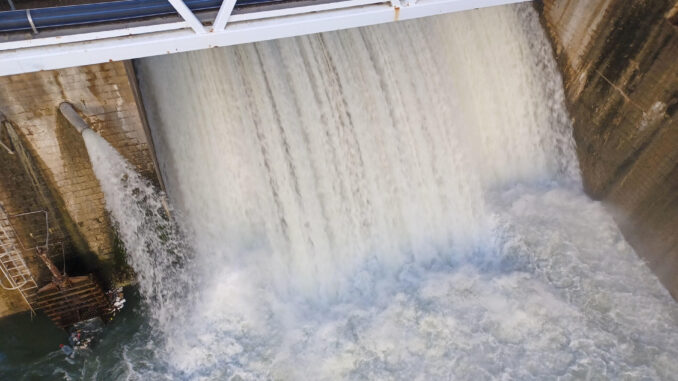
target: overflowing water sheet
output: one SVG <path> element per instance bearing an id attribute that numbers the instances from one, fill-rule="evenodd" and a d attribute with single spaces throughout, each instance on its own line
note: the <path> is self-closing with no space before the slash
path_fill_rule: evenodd
<path id="1" fill-rule="evenodd" d="M 162 173 L 171 199 L 194 240 L 197 286 L 166 313 L 178 314 L 182 325 L 166 331 L 163 358 L 185 378 L 287 379 L 530 379 L 671 378 L 675 371 L 677 309 L 666 292 L 629 247 L 602 206 L 582 194 L 561 81 L 535 11 L 528 5 L 487 9 L 427 19 L 142 60 L 137 63 Z"/>
<path id="2" fill-rule="evenodd" d="M 119 353 L 96 353 L 84 359 L 79 372 L 63 372 L 65 378 L 231 380 L 414 380 L 673 379 L 678 372 L 678 307 L 628 245 L 604 207 L 583 194 L 560 78 L 537 16 L 529 4 L 491 8 L 412 21 L 141 60 L 136 63 L 160 168 L 173 209 L 167 212 L 161 195 L 96 133 L 83 135 L 110 211 L 138 276 L 146 319 L 136 333 L 119 335 Z"/>

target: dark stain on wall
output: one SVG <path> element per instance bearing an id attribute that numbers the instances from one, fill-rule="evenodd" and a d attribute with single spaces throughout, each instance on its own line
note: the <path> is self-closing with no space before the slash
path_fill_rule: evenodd
<path id="1" fill-rule="evenodd" d="M 545 0 L 535 3 L 553 44 L 556 58 L 562 72 L 569 109 L 574 121 L 574 135 L 585 189 L 590 196 L 603 202 L 609 207 L 626 238 L 674 296 L 678 296 L 678 114 L 678 29 L 668 18 L 678 5 L 675 0 Z M 603 9 L 601 14 L 591 15 L 592 9 Z"/>

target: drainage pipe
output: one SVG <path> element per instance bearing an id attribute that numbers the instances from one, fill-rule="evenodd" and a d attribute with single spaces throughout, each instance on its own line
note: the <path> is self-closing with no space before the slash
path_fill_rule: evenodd
<path id="1" fill-rule="evenodd" d="M 66 120 L 82 135 L 87 131 L 94 132 L 75 109 L 71 103 L 66 102 L 62 102 L 59 106 L 59 110 Z M 162 206 L 165 211 L 168 218 L 171 218 L 171 212 L 166 197 L 163 192 L 161 199 Z"/>
<path id="2" fill-rule="evenodd" d="M 37 31 L 41 29 L 109 22 L 122 21 L 164 15 L 176 15 L 176 9 L 166 0 L 125 0 L 108 2 L 23 10 L 17 10 L 0 12 L 0 32 L 25 31 Z M 192 12 L 219 9 L 224 0 L 183 0 Z M 236 7 L 241 6 L 269 3 L 278 3 L 286 0 L 237 0 Z"/>
<path id="3" fill-rule="evenodd" d="M 73 106 L 73 105 L 67 102 L 63 102 L 58 106 L 62 114 L 71 125 L 81 134 L 85 131 L 90 129 L 89 125 L 83 119 L 78 113 Z"/>

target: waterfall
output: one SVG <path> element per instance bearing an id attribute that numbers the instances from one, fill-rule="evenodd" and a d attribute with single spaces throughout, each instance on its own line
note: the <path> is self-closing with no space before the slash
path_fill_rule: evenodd
<path id="1" fill-rule="evenodd" d="M 158 192 L 136 174 L 110 146 L 93 132 L 84 136 L 110 210 L 164 342 L 155 355 L 167 379 L 429 379 L 668 378 L 676 374 L 678 309 L 626 242 L 603 207 L 582 194 L 561 81 L 534 9 L 525 5 L 492 8 L 399 23 L 139 60 L 137 66 L 161 171 L 181 228 L 165 217 Z"/>
<path id="2" fill-rule="evenodd" d="M 153 132 L 170 196 L 195 232 L 200 252 L 209 252 L 241 267 L 265 269 L 277 293 L 324 293 L 323 297 L 334 298 L 356 284 L 350 277 L 357 267 L 379 262 L 380 271 L 397 271 L 404 262 L 426 262 L 448 257 L 449 252 L 468 253 L 483 240 L 489 224 L 484 195 L 489 191 L 514 182 L 575 178 L 576 166 L 560 81 L 535 18 L 527 20 L 539 41 L 537 48 L 530 46 L 519 15 L 495 10 L 435 19 L 352 30 L 140 61 L 140 73 L 150 98 Z"/>
<path id="3" fill-rule="evenodd" d="M 187 248 L 185 238 L 180 228 L 170 216 L 170 207 L 164 200 L 165 196 L 143 177 L 103 138 L 93 130 L 85 129 L 82 135 L 89 154 L 93 169 L 104 193 L 106 208 L 111 214 L 115 229 L 125 246 L 128 262 L 136 272 L 136 277 L 141 293 L 146 299 L 147 303 L 153 306 L 151 310 L 158 323 L 164 326 L 169 318 L 167 314 L 176 301 L 189 291 L 192 285 L 190 267 L 190 252 Z"/>

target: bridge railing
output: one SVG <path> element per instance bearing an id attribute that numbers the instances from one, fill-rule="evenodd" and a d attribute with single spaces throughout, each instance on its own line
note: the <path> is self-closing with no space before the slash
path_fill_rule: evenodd
<path id="1" fill-rule="evenodd" d="M 528 0 L 125 0 L 75 6 L 4 12 L 0 12 L 0 75 L 4 75 L 98 63 L 246 43 L 397 21 Z"/>

